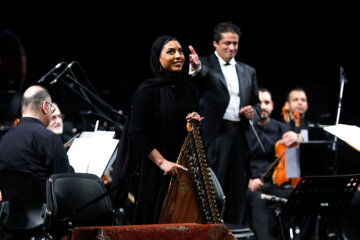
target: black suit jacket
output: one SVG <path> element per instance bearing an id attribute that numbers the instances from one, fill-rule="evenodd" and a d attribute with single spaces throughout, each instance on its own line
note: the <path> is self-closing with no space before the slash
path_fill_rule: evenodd
<path id="1" fill-rule="evenodd" d="M 223 116 L 230 100 L 230 96 L 223 73 L 217 57 L 214 53 L 207 57 L 200 57 L 202 67 L 199 73 L 201 81 L 200 87 L 201 91 L 201 94 L 199 102 L 199 112 L 204 118 L 204 119 L 201 125 L 201 131 L 204 145 L 206 149 L 208 146 L 218 133 L 220 129 Z M 259 121 L 260 111 L 260 104 L 258 94 L 258 86 L 256 74 L 256 70 L 252 67 L 236 60 L 236 69 L 239 82 L 240 107 L 252 105 L 255 113 L 254 122 Z M 251 134 L 249 131 L 249 121 L 245 118 L 241 117 L 241 123 L 246 135 Z"/>

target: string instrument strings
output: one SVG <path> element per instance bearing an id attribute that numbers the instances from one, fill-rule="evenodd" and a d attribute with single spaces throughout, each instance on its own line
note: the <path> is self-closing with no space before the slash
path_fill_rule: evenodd
<path id="1" fill-rule="evenodd" d="M 186 222 L 205 224 L 212 224 L 221 223 L 220 215 L 215 197 L 215 187 L 211 176 L 203 146 L 200 131 L 200 122 L 192 121 L 187 123 L 188 134 L 185 140 L 177 160 L 177 162 L 188 169 L 188 171 L 180 171 L 176 176 L 172 176 L 170 182 L 168 190 L 161 212 L 158 223 L 164 224 L 167 223 L 188 223 Z"/>

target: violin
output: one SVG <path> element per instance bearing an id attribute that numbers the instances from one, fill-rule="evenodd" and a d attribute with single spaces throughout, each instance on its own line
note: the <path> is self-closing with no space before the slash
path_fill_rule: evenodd
<path id="1" fill-rule="evenodd" d="M 286 176 L 286 157 L 285 152 L 288 147 L 281 143 L 281 139 L 276 142 L 275 147 L 275 155 L 277 158 L 278 164 L 274 169 L 273 176 L 272 174 L 273 183 L 279 186 L 287 182 L 290 182 L 293 188 L 295 188 L 301 178 L 300 177 L 288 179 Z M 284 105 L 282 111 L 284 119 L 288 126 L 289 126 L 290 120 L 289 109 Z M 300 113 L 298 112 L 294 112 L 293 116 L 296 129 L 300 128 Z M 293 143 L 290 147 L 297 147 L 299 143 Z"/>
<path id="2" fill-rule="evenodd" d="M 17 126 L 20 121 L 20 118 L 15 118 L 15 120 L 13 122 L 13 127 Z"/>
<path id="3" fill-rule="evenodd" d="M 108 189 L 110 188 L 112 181 L 111 173 L 108 171 L 106 171 L 101 177 L 102 182 L 103 182 L 105 187 Z"/>

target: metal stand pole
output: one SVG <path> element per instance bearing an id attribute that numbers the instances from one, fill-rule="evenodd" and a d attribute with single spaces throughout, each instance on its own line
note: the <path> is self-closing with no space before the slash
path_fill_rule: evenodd
<path id="1" fill-rule="evenodd" d="M 340 92 L 338 106 L 337 114 L 336 118 L 335 125 L 338 125 L 340 117 L 340 115 L 342 104 L 342 99 L 343 95 L 344 85 L 347 81 L 344 74 L 344 70 L 342 66 L 340 66 Z M 335 157 L 334 161 L 335 167 L 335 171 L 337 174 L 337 135 L 336 137 L 335 135 L 333 144 L 332 146 L 332 150 L 335 151 Z"/>

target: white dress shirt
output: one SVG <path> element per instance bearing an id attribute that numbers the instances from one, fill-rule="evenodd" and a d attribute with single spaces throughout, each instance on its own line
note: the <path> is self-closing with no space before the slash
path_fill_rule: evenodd
<path id="1" fill-rule="evenodd" d="M 236 66 L 236 62 L 234 58 L 228 63 L 223 60 L 217 53 L 215 50 L 215 54 L 218 58 L 224 77 L 226 82 L 230 97 L 230 100 L 226 110 L 224 114 L 223 119 L 233 121 L 240 121 L 239 111 L 240 107 L 239 85 L 238 76 L 237 77 Z"/>

